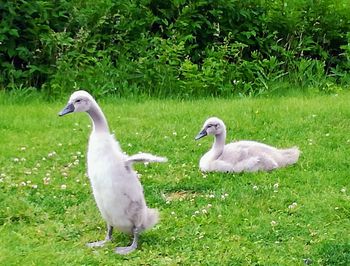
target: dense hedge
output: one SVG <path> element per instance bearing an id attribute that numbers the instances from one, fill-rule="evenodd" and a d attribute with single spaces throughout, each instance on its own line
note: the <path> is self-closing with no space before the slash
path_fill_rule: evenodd
<path id="1" fill-rule="evenodd" d="M 350 66 L 350 6 L 348 0 L 245 0 L 199 0 L 195 1 L 183 0 L 134 0 L 124 1 L 102 0 L 19 0 L 0 2 L 0 14 L 2 18 L 0 26 L 0 61 L 1 67 L 0 86 L 6 89 L 35 87 L 53 96 L 81 87 L 91 90 L 96 94 L 114 93 L 120 95 L 182 96 L 248 94 L 254 94 L 279 89 L 273 84 L 284 82 L 291 86 L 304 88 L 316 87 L 322 90 L 332 90 L 338 85 L 346 86 L 350 84 L 349 70 Z"/>

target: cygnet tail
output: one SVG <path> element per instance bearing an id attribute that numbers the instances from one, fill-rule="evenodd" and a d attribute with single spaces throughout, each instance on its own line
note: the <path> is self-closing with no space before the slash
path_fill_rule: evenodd
<path id="1" fill-rule="evenodd" d="M 137 153 L 139 154 L 132 155 L 127 158 L 126 163 L 132 165 L 133 163 L 140 162 L 144 163 L 155 162 L 167 162 L 167 158 L 163 157 L 156 156 L 149 153 Z"/>
<path id="2" fill-rule="evenodd" d="M 148 208 L 147 211 L 147 215 L 145 221 L 144 221 L 142 226 L 144 229 L 145 230 L 152 228 L 159 220 L 159 213 L 157 209 L 152 209 Z"/>
<path id="3" fill-rule="evenodd" d="M 299 158 L 300 152 L 300 150 L 296 147 L 291 147 L 293 148 L 285 149 L 280 150 L 282 157 L 282 159 L 280 163 L 279 161 L 280 166 L 285 166 L 293 164 L 297 162 Z"/>

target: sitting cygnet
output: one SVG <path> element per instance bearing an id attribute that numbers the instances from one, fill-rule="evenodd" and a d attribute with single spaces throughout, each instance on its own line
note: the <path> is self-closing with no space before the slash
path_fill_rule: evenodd
<path id="1" fill-rule="evenodd" d="M 133 162 L 163 162 L 168 159 L 144 153 L 128 156 L 123 153 L 118 143 L 110 133 L 106 119 L 100 107 L 89 93 L 85 91 L 76 91 L 71 96 L 66 107 L 59 113 L 60 117 L 72 112 L 87 112 L 92 120 L 93 128 L 89 139 L 87 159 L 88 169 L 88 174 L 96 202 L 102 216 L 107 223 L 107 234 L 104 240 L 87 244 L 91 247 L 103 246 L 106 242 L 112 240 L 112 229 L 116 228 L 121 231 L 133 235 L 133 241 L 131 245 L 126 247 L 117 247 L 116 252 L 120 254 L 126 254 L 136 249 L 137 247 L 138 236 L 141 232 L 154 226 L 158 220 L 158 211 L 155 209 L 151 209 L 146 206 L 143 189 L 136 173 L 132 168 Z"/>
<path id="2" fill-rule="evenodd" d="M 201 131 L 195 138 L 197 140 L 208 135 L 214 135 L 215 140 L 212 147 L 200 160 L 199 164 L 201 171 L 206 172 L 216 171 L 219 172 L 242 172 L 267 171 L 293 164 L 297 162 L 300 152 L 297 147 L 286 149 L 280 149 L 261 143 L 254 141 L 238 141 L 225 145 L 226 133 L 226 128 L 224 122 L 218 118 L 213 117 L 206 120 Z"/>

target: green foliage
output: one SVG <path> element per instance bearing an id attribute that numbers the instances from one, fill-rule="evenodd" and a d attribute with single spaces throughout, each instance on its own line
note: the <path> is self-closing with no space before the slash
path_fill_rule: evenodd
<path id="1" fill-rule="evenodd" d="M 145 95 L 161 97 L 176 96 L 186 97 L 199 96 L 228 96 L 234 94 L 255 95 L 272 91 L 276 82 L 290 82 L 292 86 L 303 88 L 317 87 L 324 92 L 329 86 L 349 86 L 349 55 L 350 7 L 347 0 L 322 0 L 318 1 L 298 0 L 249 1 L 199 0 L 195 1 L 183 0 L 162 1 L 158 0 L 102 1 L 53 1 L 38 0 L 29 2 L 22 0 L 13 2 L 9 1 L 0 4 L 0 11 L 3 15 L 0 34 L 1 84 L 5 89 L 34 86 L 43 90 L 54 97 L 73 89 L 83 87 L 99 95 L 112 94 L 122 96 Z"/>

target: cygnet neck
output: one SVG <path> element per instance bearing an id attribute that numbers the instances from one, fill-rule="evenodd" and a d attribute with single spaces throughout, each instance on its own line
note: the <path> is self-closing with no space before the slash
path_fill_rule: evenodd
<path id="1" fill-rule="evenodd" d="M 107 121 L 101 109 L 98 104 L 94 101 L 90 108 L 87 112 L 89 115 L 92 121 L 93 125 L 93 131 L 97 133 L 109 133 L 109 129 Z"/>
<path id="2" fill-rule="evenodd" d="M 212 151 L 214 152 L 215 156 L 219 157 L 222 153 L 224 149 L 226 137 L 226 131 L 223 131 L 222 133 L 215 135 L 214 144 L 213 142 Z"/>

